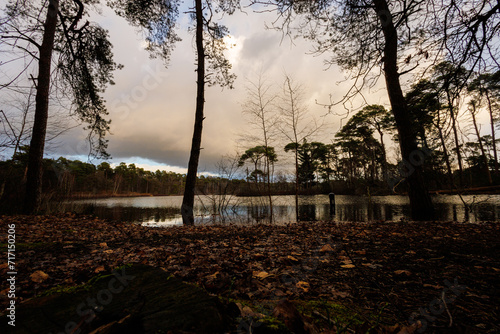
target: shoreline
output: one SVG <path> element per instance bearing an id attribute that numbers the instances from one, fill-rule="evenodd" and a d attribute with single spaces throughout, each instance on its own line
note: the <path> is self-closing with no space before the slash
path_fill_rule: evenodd
<path id="1" fill-rule="evenodd" d="M 79 200 L 96 199 L 119 198 L 144 197 L 168 197 L 183 196 L 182 194 L 172 195 L 174 194 L 166 195 L 162 194 L 140 193 L 130 192 L 132 193 L 119 194 L 99 193 L 101 194 L 85 193 L 78 193 L 64 198 L 64 200 Z M 493 186 L 491 187 L 485 187 L 466 189 L 462 191 L 454 190 L 443 190 L 429 191 L 429 195 L 461 195 L 465 196 L 472 195 L 500 195 L 500 186 Z M 364 195 L 342 194 L 337 193 L 335 195 L 344 196 L 373 197 L 407 196 L 407 194 Z M 227 196 L 242 197 L 260 197 L 268 195 L 239 194 L 227 195 Z M 321 195 L 329 195 L 325 193 L 318 193 L 316 194 L 299 194 L 299 197 L 305 197 Z M 290 194 L 276 193 L 271 196 L 294 196 L 294 194 Z M 198 194 L 201 196 L 218 196 L 218 194 Z"/>

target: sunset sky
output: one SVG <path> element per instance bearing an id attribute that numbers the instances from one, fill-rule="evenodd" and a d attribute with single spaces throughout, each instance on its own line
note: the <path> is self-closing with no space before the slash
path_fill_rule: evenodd
<path id="1" fill-rule="evenodd" d="M 158 168 L 182 172 L 186 171 L 193 128 L 195 105 L 196 85 L 194 37 L 186 31 L 189 21 L 186 15 L 180 15 L 178 31 L 183 40 L 177 44 L 168 67 L 164 67 L 162 61 L 150 59 L 144 48 L 143 35 L 107 8 L 102 15 L 93 18 L 109 31 L 114 48 L 115 60 L 125 66 L 114 74 L 116 85 L 108 87 L 105 97 L 112 122 L 109 138 L 109 152 L 113 158 L 110 162 L 115 163 L 123 161 L 154 170 Z M 212 171 L 215 163 L 224 155 L 232 155 L 246 148 L 237 143 L 242 133 L 251 131 L 242 116 L 242 105 L 246 98 L 246 89 L 248 80 L 256 81 L 260 72 L 268 83 L 274 85 L 277 92 L 281 89 L 285 72 L 303 86 L 307 99 L 305 103 L 312 114 L 329 124 L 316 140 L 329 142 L 340 127 L 341 116 L 326 115 L 327 109 L 317 104 L 339 100 L 349 87 L 349 83 L 339 83 L 345 76 L 335 67 L 328 69 L 324 63 L 324 57 L 311 55 L 312 43 L 299 39 L 292 41 L 279 32 L 265 29 L 265 25 L 271 23 L 274 18 L 273 14 L 258 14 L 247 8 L 246 13 L 239 12 L 231 16 L 226 16 L 222 22 L 229 27 L 231 35 L 227 42 L 233 46 L 226 52 L 237 78 L 234 89 L 214 87 L 207 88 L 204 128 L 199 172 Z M 75 130 L 70 134 L 58 139 L 58 144 L 47 152 L 52 156 L 66 155 L 73 158 L 86 159 L 85 132 Z M 385 90 L 375 90 L 366 96 L 370 103 L 387 103 Z M 341 105 L 334 109 L 341 113 L 346 112 Z"/>
<path id="2" fill-rule="evenodd" d="M 148 170 L 164 169 L 184 173 L 187 166 L 193 129 L 196 92 L 195 52 L 193 35 L 187 32 L 190 22 L 187 14 L 180 13 L 177 30 L 183 41 L 177 43 L 167 69 L 161 59 L 150 59 L 148 52 L 144 50 L 144 35 L 107 7 L 103 7 L 102 13 L 92 15 L 92 19 L 109 31 L 116 62 L 125 66 L 122 70 L 115 72 L 116 85 L 108 87 L 105 97 L 112 122 L 108 151 L 112 157 L 111 163 L 116 164 L 120 162 L 133 163 Z M 355 100 L 353 105 L 336 105 L 330 114 L 321 104 L 340 101 L 351 85 L 352 81 L 345 81 L 346 74 L 334 66 L 328 67 L 325 62 L 329 55 L 312 55 L 313 43 L 302 39 L 291 40 L 278 31 L 266 29 L 276 18 L 274 13 L 256 13 L 250 8 L 245 8 L 243 12 L 237 12 L 231 16 L 225 16 L 221 22 L 229 28 L 231 35 L 226 38 L 229 48 L 226 54 L 233 67 L 232 71 L 237 77 L 234 88 L 206 87 L 205 117 L 199 172 L 213 172 L 215 163 L 224 155 L 233 155 L 259 143 L 242 143 L 240 139 L 243 134 L 256 131 L 247 124 L 242 114 L 249 81 L 256 81 L 260 73 L 276 92 L 281 91 L 285 73 L 304 87 L 305 105 L 315 118 L 327 124 L 319 135 L 310 139 L 330 143 L 336 133 L 347 120 L 346 106 L 352 116 L 362 105 L 362 97 Z M 85 140 L 86 134 L 80 127 L 66 133 L 47 145 L 46 156 L 54 158 L 61 156 L 87 161 L 88 146 Z M 368 104 L 381 104 L 389 107 L 384 78 L 382 76 L 374 88 L 364 90 L 363 95 Z M 408 87 L 411 75 L 404 75 L 401 82 Z M 281 166 L 286 165 L 286 157 L 282 155 L 278 157 Z M 287 142 L 272 143 L 277 149 L 283 147 Z M 478 119 L 483 123 L 488 123 L 484 114 Z M 393 144 L 389 156 L 395 157 Z M 4 8 L 5 1 L 0 0 L 0 5 Z M 488 133 L 485 125 L 483 132 Z"/>

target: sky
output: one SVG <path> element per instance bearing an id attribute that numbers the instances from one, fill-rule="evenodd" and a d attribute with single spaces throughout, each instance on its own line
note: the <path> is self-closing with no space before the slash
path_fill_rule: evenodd
<path id="1" fill-rule="evenodd" d="M 180 14 L 177 31 L 183 41 L 177 43 L 167 67 L 162 60 L 150 58 L 148 52 L 144 50 L 144 35 L 105 6 L 100 14 L 93 14 L 91 19 L 109 31 L 115 61 L 125 66 L 114 73 L 115 85 L 109 86 L 104 96 L 111 121 L 108 151 L 112 157 L 110 164 L 133 163 L 150 171 L 159 169 L 185 173 L 189 157 L 194 122 L 196 91 L 195 52 L 193 35 L 186 31 L 190 23 L 186 14 Z M 232 73 L 238 75 L 233 88 L 207 87 L 201 157 L 198 172 L 203 173 L 214 173 L 216 164 L 224 156 L 232 156 L 260 143 L 242 143 L 240 139 L 244 134 L 256 132 L 243 115 L 249 82 L 257 80 L 260 74 L 277 92 L 281 89 L 285 73 L 304 87 L 304 102 L 312 116 L 326 124 L 313 140 L 329 143 L 337 132 L 346 121 L 346 111 L 341 104 L 333 108 L 331 114 L 321 105 L 339 101 L 348 90 L 352 83 L 345 80 L 346 75 L 337 67 L 324 65 L 328 55 L 313 55 L 313 42 L 301 39 L 292 40 L 278 31 L 266 29 L 275 19 L 275 13 L 256 13 L 247 7 L 242 13 L 238 11 L 232 16 L 225 16 L 221 23 L 229 28 L 230 36 L 225 39 L 230 46 L 226 54 L 232 65 Z M 60 136 L 46 147 L 46 156 L 54 158 L 64 156 L 70 159 L 88 160 L 88 148 L 85 131 L 78 127 Z M 369 104 L 381 104 L 390 109 L 384 79 L 380 78 L 378 83 L 373 89 L 363 91 L 364 97 Z M 350 111 L 351 116 L 362 104 L 362 99 L 358 98 Z M 280 165 L 286 165 L 287 159 L 283 152 L 278 152 Z M 279 142 L 274 145 L 282 148 L 286 143 Z M 98 165 L 99 160 L 90 160 Z M 0 0 L 2 7 L 5 1 Z"/>
<path id="2" fill-rule="evenodd" d="M 114 79 L 116 84 L 108 88 L 104 95 L 111 120 L 108 151 L 112 157 L 111 163 L 128 162 L 150 170 L 163 169 L 185 173 L 188 161 L 194 122 L 196 83 L 194 37 L 185 30 L 189 22 L 185 14 L 180 16 L 178 32 L 183 41 L 177 43 L 167 68 L 161 60 L 150 58 L 148 52 L 144 50 L 143 34 L 107 8 L 102 14 L 93 16 L 93 20 L 109 31 L 116 62 L 125 66 L 122 70 L 115 72 Z M 312 42 L 298 39 L 292 41 L 278 32 L 265 28 L 275 19 L 273 14 L 254 13 L 251 9 L 245 9 L 246 13 L 238 12 L 223 19 L 222 23 L 228 25 L 231 35 L 227 39 L 229 48 L 226 54 L 232 65 L 232 73 L 237 75 L 234 88 L 206 87 L 205 116 L 199 172 L 213 172 L 215 164 L 225 155 L 233 156 L 247 148 L 239 142 L 242 133 L 254 132 L 241 113 L 247 94 L 248 81 L 257 81 L 259 74 L 279 92 L 286 73 L 304 88 L 305 103 L 311 115 L 329 124 L 316 139 L 328 143 L 340 128 L 341 116 L 327 115 L 327 109 L 318 104 L 339 100 L 349 87 L 349 82 L 340 83 L 345 77 L 337 67 L 327 68 L 324 64 L 325 58 L 310 54 Z M 88 149 L 85 143 L 85 132 L 76 129 L 57 139 L 58 144 L 48 149 L 48 154 L 55 157 L 61 155 L 85 160 Z M 388 104 L 385 91 L 378 89 L 370 94 L 371 103 Z M 338 112 L 346 111 L 339 105 Z"/>

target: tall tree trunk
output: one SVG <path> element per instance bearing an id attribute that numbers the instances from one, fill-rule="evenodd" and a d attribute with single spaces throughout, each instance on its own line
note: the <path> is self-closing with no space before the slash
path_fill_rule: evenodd
<path id="1" fill-rule="evenodd" d="M 485 94 L 488 104 L 490 118 L 490 122 L 492 135 L 492 139 L 495 168 L 495 175 L 497 175 L 499 170 L 499 166 L 498 161 L 496 143 L 496 137 L 495 133 L 494 120 L 492 105 L 492 104 L 488 91 L 486 91 Z"/>
<path id="2" fill-rule="evenodd" d="M 271 177 L 270 173 L 269 140 L 266 121 L 265 104 L 262 100 L 262 94 L 259 93 L 259 105 L 261 109 L 260 111 L 262 116 L 261 120 L 263 133 L 265 153 L 264 160 L 264 173 L 266 173 L 266 164 L 267 166 L 267 192 L 269 204 L 270 216 L 269 223 L 273 223 L 273 204 L 271 192 L 271 181 L 270 177 Z M 264 175 L 262 180 L 265 181 Z M 260 92 L 260 86 L 259 89 Z"/>
<path id="3" fill-rule="evenodd" d="M 269 222 L 272 223 L 273 221 L 273 205 L 271 189 L 271 170 L 270 166 L 271 164 L 269 156 L 268 155 L 266 156 L 267 166 L 267 189 L 269 204 L 270 211 L 270 215 Z M 269 154 L 269 149 L 266 145 L 266 150 L 267 154 Z"/>
<path id="4" fill-rule="evenodd" d="M 400 84 L 397 64 L 398 50 L 398 43 L 397 32 L 393 23 L 391 14 L 386 0 L 373 0 L 376 12 L 380 19 L 385 41 L 383 62 L 386 84 L 399 135 L 402 158 L 409 164 L 412 160 L 411 155 L 418 153 L 418 148 L 416 140 L 416 135 L 413 130 L 406 103 Z M 408 172 L 407 180 L 409 187 L 409 195 L 412 219 L 417 220 L 428 220 L 433 219 L 435 214 L 433 205 L 423 177 L 421 164 L 412 164 L 411 168 Z"/>
<path id="5" fill-rule="evenodd" d="M 205 93 L 205 53 L 203 39 L 203 15 L 202 0 L 195 0 L 196 22 L 196 38 L 197 60 L 197 93 L 195 119 L 191 150 L 182 205 L 181 212 L 184 225 L 194 225 L 194 215 L 193 211 L 197 173 L 201 148 L 202 130 L 203 129 Z"/>
<path id="6" fill-rule="evenodd" d="M 44 32 L 42 42 L 40 49 L 38 65 L 39 69 L 36 92 L 35 103 L 35 115 L 29 152 L 28 159 L 26 190 L 24 204 L 24 212 L 28 214 L 37 213 L 40 208 L 42 193 L 43 159 L 45 141 L 48 116 L 52 56 L 54 45 L 54 41 L 57 23 L 57 16 L 59 5 L 59 0 L 50 0 L 44 25 Z"/>
<path id="7" fill-rule="evenodd" d="M 386 182 L 387 180 L 387 173 L 388 175 L 387 166 L 387 155 L 385 146 L 383 138 L 383 133 L 379 126 L 377 129 L 377 131 L 380 136 L 381 147 L 382 151 L 382 159 L 383 157 L 382 166 L 382 176 L 383 180 L 382 181 Z"/>
<path id="8" fill-rule="evenodd" d="M 438 130 L 440 140 L 443 148 L 443 152 L 447 169 L 449 180 L 449 190 L 454 189 L 454 185 L 452 172 L 451 165 L 449 158 L 449 155 L 447 150 L 443 132 L 441 125 L 441 115 L 439 109 L 438 111 L 438 119 L 437 124 L 435 124 Z"/>
<path id="9" fill-rule="evenodd" d="M 456 117 L 454 104 L 453 100 L 450 95 L 449 89 L 450 88 L 446 87 L 446 90 L 448 102 L 448 106 L 452 123 L 452 128 L 454 135 L 455 148 L 459 170 L 459 176 L 460 188 L 464 188 L 463 170 L 462 155 L 461 157 L 460 148 L 458 134 Z"/>
<path id="10" fill-rule="evenodd" d="M 489 184 L 493 183 L 491 175 L 489 168 L 488 160 L 483 146 L 482 141 L 479 130 L 476 120 L 476 106 L 473 102 L 472 104 L 472 108 L 471 112 L 473 123 L 478 141 L 484 164 L 485 164 L 485 171 L 487 175 Z"/>
<path id="11" fill-rule="evenodd" d="M 453 183 L 453 174 L 451 170 L 450 155 L 448 154 L 448 150 L 446 147 L 446 141 L 444 140 L 443 129 L 442 130 L 440 125 L 438 128 L 439 138 L 441 142 L 441 146 L 443 146 L 443 150 L 444 160 L 446 164 L 446 169 L 448 172 L 448 177 L 449 187 L 450 189 L 454 189 L 455 187 Z"/>
<path id="12" fill-rule="evenodd" d="M 298 223 L 299 219 L 299 165 L 298 154 L 299 144 L 300 143 L 296 142 L 295 157 L 295 212 L 296 220 Z M 297 140 L 297 136 L 295 136 L 296 141 Z"/>

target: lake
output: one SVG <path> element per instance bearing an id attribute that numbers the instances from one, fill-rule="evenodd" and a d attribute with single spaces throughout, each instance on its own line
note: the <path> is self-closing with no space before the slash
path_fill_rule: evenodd
<path id="1" fill-rule="evenodd" d="M 370 197 L 339 195 L 335 196 L 335 210 L 331 213 L 328 195 L 316 195 L 312 196 L 299 196 L 299 216 L 301 221 L 330 220 L 342 222 L 355 221 L 359 222 L 382 221 L 397 221 L 409 217 L 410 212 L 409 199 L 405 196 L 374 196 Z M 178 225 L 182 225 L 180 210 L 183 196 L 158 196 L 156 197 L 137 197 L 78 200 L 69 202 L 66 209 L 86 213 L 91 213 L 101 218 L 140 223 L 147 226 L 164 227 Z M 195 224 L 217 223 L 252 224 L 269 221 L 269 208 L 267 204 L 267 197 L 248 197 L 220 196 L 199 196 L 195 199 Z M 500 195 L 469 195 L 460 197 L 456 195 L 434 195 L 433 199 L 437 212 L 437 220 L 467 222 L 492 221 L 500 220 Z M 278 223 L 295 222 L 295 202 L 293 196 L 273 196 L 273 222 Z M 224 210 L 218 210 L 217 207 L 224 207 Z M 466 210 L 464 202 L 470 209 Z"/>

